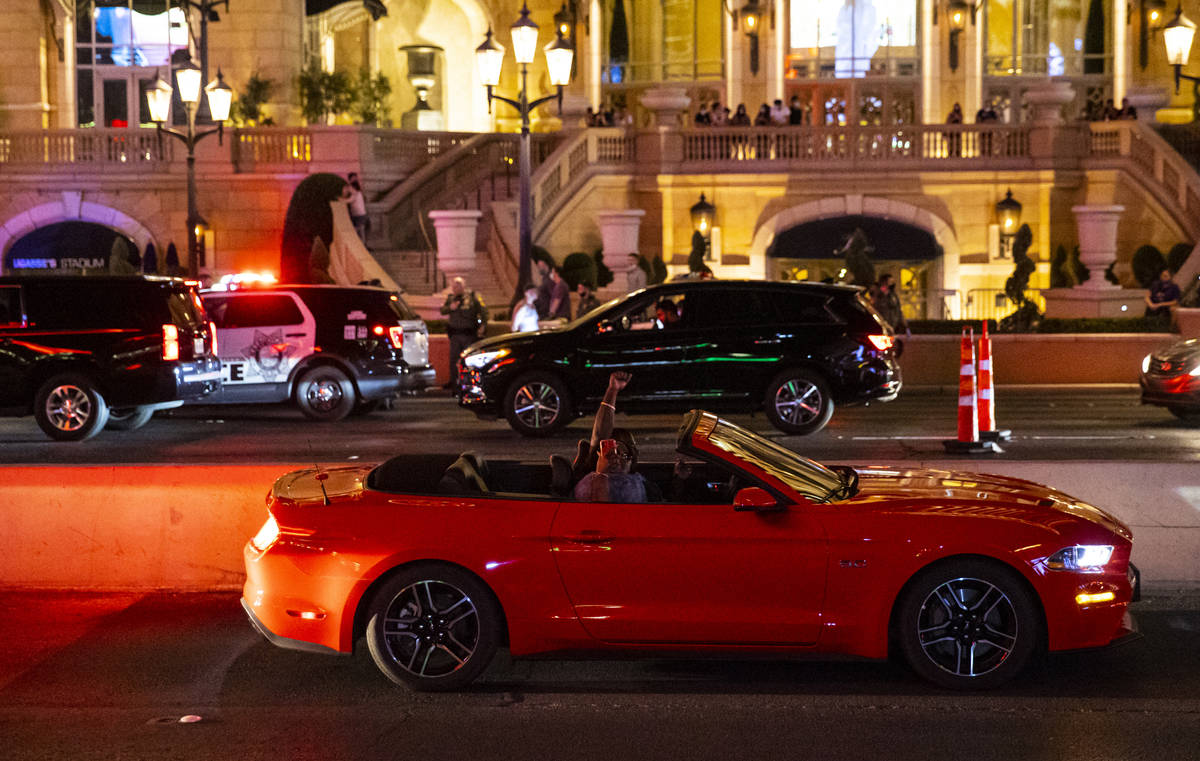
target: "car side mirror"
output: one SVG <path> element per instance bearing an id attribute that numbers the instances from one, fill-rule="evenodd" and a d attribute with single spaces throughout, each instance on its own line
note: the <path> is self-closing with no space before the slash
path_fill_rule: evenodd
<path id="1" fill-rule="evenodd" d="M 733 503 L 735 511 L 747 511 L 762 512 L 783 510 L 783 507 L 775 497 L 760 487 L 745 487 L 736 493 Z"/>

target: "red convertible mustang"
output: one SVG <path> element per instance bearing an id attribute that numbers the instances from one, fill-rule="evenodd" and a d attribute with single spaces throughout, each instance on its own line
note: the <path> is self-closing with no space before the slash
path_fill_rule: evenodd
<path id="1" fill-rule="evenodd" d="M 672 474 L 672 463 L 642 463 L 636 469 L 672 497 L 668 502 L 633 504 L 583 502 L 570 499 L 570 467 L 561 457 L 542 464 L 463 456 L 405 455 L 371 466 L 303 470 L 280 477 L 267 498 L 268 520 L 244 550 L 247 575 L 242 603 L 255 627 L 277 646 L 348 655 L 363 635 L 377 665 L 390 680 L 422 690 L 460 689 L 481 674 L 501 645 L 517 657 L 547 652 L 832 653 L 881 658 L 898 651 L 920 676 L 945 687 L 971 689 L 997 686 L 1018 674 L 1037 652 L 1101 647 L 1137 636 L 1127 608 L 1138 592 L 1129 529 L 1109 514 L 1055 490 L 1020 479 L 932 470 L 826 467 L 703 411 L 688 413 L 678 435 L 678 452 L 697 461 L 688 476 Z"/>

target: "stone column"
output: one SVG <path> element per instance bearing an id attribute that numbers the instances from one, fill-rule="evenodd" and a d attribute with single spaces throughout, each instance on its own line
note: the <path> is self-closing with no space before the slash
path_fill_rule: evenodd
<path id="1" fill-rule="evenodd" d="M 603 262 L 614 273 L 614 281 L 602 290 L 603 298 L 610 298 L 626 293 L 628 289 L 627 273 L 630 265 L 629 253 L 639 253 L 638 239 L 641 220 L 646 212 L 641 209 L 598 211 L 598 220 L 601 230 Z"/>
<path id="2" fill-rule="evenodd" d="M 1105 271 L 1116 258 L 1117 226 L 1124 208 L 1120 205 L 1078 205 L 1071 208 L 1076 217 L 1080 250 L 1079 259 L 1089 270 L 1089 278 L 1075 288 L 1093 291 L 1119 288 L 1105 279 Z"/>
<path id="3" fill-rule="evenodd" d="M 469 278 L 475 267 L 476 249 L 476 230 L 483 211 L 477 210 L 435 210 L 428 213 L 435 227 L 437 243 L 437 262 L 439 270 L 445 274 L 447 281 L 459 276 Z"/>
<path id="4" fill-rule="evenodd" d="M 1062 108 L 1074 99 L 1075 93 L 1070 83 L 1066 81 L 1051 80 L 1042 85 L 1028 90 L 1025 94 L 1025 100 L 1030 105 L 1032 121 L 1034 125 L 1055 125 L 1062 124 L 1064 120 Z"/>
<path id="5" fill-rule="evenodd" d="M 683 139 L 680 130 L 689 107 L 690 99 L 682 88 L 661 87 L 648 90 L 640 97 L 640 104 L 652 114 L 649 128 L 638 132 L 636 149 L 640 171 L 653 174 L 673 171 L 674 167 L 682 161 L 684 156 Z"/>

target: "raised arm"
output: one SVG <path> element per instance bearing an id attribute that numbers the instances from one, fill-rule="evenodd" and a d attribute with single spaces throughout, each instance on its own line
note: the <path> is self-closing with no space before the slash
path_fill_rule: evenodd
<path id="1" fill-rule="evenodd" d="M 610 374 L 608 385 L 603 399 L 596 413 L 590 441 L 590 446 L 593 451 L 598 447 L 600 441 L 611 437 L 615 412 L 615 402 L 619 393 L 628 383 L 632 377 L 630 373 L 622 371 L 617 371 Z"/>

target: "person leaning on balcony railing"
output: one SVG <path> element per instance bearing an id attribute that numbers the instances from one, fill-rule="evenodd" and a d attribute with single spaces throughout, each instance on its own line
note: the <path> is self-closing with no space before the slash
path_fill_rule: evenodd
<path id="1" fill-rule="evenodd" d="M 702 102 L 697 113 L 695 114 L 694 123 L 697 126 L 710 126 L 712 122 L 711 114 L 708 109 L 708 103 Z"/>
<path id="2" fill-rule="evenodd" d="M 946 132 L 945 136 L 947 144 L 948 154 L 955 157 L 961 156 L 962 136 L 960 132 Z M 963 114 L 960 103 L 955 102 L 952 108 L 946 119 L 946 124 L 956 124 L 961 125 L 963 122 Z"/>
<path id="3" fill-rule="evenodd" d="M 729 110 L 721 105 L 719 101 L 713 101 L 711 108 L 711 124 L 714 126 L 727 126 L 729 119 Z"/>
<path id="4" fill-rule="evenodd" d="M 729 122 L 730 126 L 742 127 L 752 125 L 744 103 L 738 105 L 736 110 L 730 118 Z"/>
<path id="5" fill-rule="evenodd" d="M 1123 98 L 1122 103 L 1118 118 L 1122 120 L 1137 120 L 1138 117 L 1136 108 L 1131 104 L 1128 98 Z"/>

